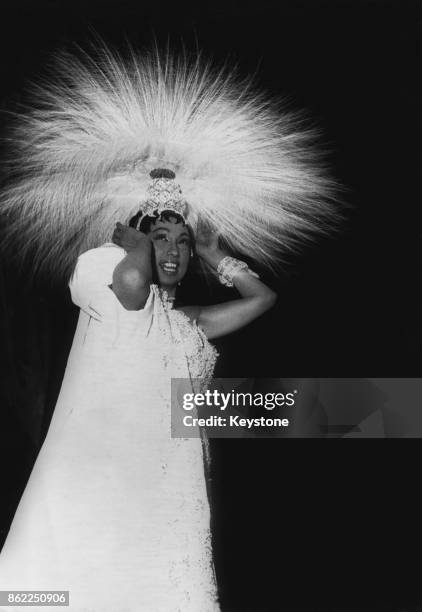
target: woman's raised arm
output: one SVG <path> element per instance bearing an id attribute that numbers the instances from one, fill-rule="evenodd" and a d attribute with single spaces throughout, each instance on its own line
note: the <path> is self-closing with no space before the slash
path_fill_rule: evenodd
<path id="1" fill-rule="evenodd" d="M 234 285 L 242 297 L 222 304 L 209 306 L 201 308 L 197 320 L 198 323 L 204 331 L 208 338 L 214 338 L 226 335 L 243 327 L 251 322 L 273 306 L 277 298 L 277 294 L 259 280 L 247 272 L 238 272 L 233 280 Z"/>
<path id="2" fill-rule="evenodd" d="M 240 271 L 233 275 L 233 283 L 242 298 L 221 304 L 203 307 L 199 307 L 193 311 L 198 324 L 204 331 L 209 339 L 226 335 L 247 325 L 273 306 L 277 298 L 277 294 L 258 279 L 247 271 Z M 221 260 L 228 255 L 218 247 L 218 241 L 216 237 L 212 237 L 206 245 L 199 241 L 196 246 L 198 255 L 210 266 L 216 271 Z"/>
<path id="3" fill-rule="evenodd" d="M 123 306 L 128 310 L 140 310 L 144 306 L 150 291 L 150 285 L 152 280 L 151 257 L 151 241 L 148 235 L 131 228 L 118 223 L 113 234 L 113 242 L 127 251 L 127 255 L 115 268 L 113 274 L 112 290 L 115 294 Z"/>

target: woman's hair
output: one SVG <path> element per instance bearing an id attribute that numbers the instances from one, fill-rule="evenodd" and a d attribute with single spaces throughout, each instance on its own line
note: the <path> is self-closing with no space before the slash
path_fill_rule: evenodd
<path id="1" fill-rule="evenodd" d="M 194 239 L 193 233 L 190 227 L 185 222 L 182 216 L 175 212 L 171 210 L 165 210 L 160 214 L 156 213 L 154 216 L 150 216 L 146 215 L 142 221 L 138 229 L 140 231 L 147 234 L 151 230 L 151 226 L 155 224 L 158 221 L 165 221 L 169 222 L 171 218 L 172 219 L 176 219 L 176 223 L 183 223 L 187 228 L 193 243 Z M 142 211 L 140 211 L 129 220 L 129 226 L 136 229 L 140 217 L 142 217 Z"/>

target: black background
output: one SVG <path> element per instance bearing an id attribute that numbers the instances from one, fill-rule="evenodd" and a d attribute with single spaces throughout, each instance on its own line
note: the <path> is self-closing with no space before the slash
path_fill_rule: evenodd
<path id="1" fill-rule="evenodd" d="M 421 270 L 420 144 L 421 140 L 421 2 L 302 0 L 210 3 L 119 1 L 3 1 L 0 29 L 2 109 L 14 109 L 29 81 L 41 74 L 54 50 L 77 43 L 88 49 L 95 33 L 117 48 L 127 41 L 146 49 L 153 39 L 195 52 L 197 47 L 220 63 L 229 57 L 243 75 L 255 74 L 258 85 L 272 95 L 289 97 L 292 108 L 306 108 L 320 126 L 331 149 L 332 174 L 346 187 L 345 200 L 352 206 L 342 233 L 320 244 L 289 264 L 280 278 L 268 278 L 281 297 L 276 308 L 253 325 L 219 343 L 222 354 L 218 374 L 228 376 L 293 376 L 298 377 L 419 376 L 422 360 L 422 326 L 419 293 Z M 396 610 L 422 603 L 422 589 L 417 580 L 418 564 L 411 551 L 419 552 L 421 507 L 418 498 L 421 448 L 419 440 L 314 440 L 214 440 L 215 550 L 223 609 L 287 610 L 290 606 L 324 610 L 346 608 Z M 41 281 L 33 288 L 7 259 L 1 262 L 2 322 L 1 392 L 2 528 L 3 539 L 55 404 L 78 311 L 72 306 L 65 286 L 52 288 Z M 8 115 L 1 113 L 1 131 L 8 126 Z"/>

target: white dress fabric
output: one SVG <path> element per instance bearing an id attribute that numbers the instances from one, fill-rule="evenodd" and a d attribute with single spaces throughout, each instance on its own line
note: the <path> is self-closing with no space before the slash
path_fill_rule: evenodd
<path id="1" fill-rule="evenodd" d="M 212 374 L 217 354 L 200 329 L 181 312 L 173 309 L 160 289 L 153 284 L 145 308 L 139 311 L 126 311 L 110 288 L 113 270 L 126 254 L 124 250 L 111 243 L 81 254 L 70 284 L 72 299 L 81 309 L 77 328 L 60 394 L 46 439 L 40 452 L 21 500 L 0 558 L 0 590 L 70 590 L 70 610 L 84 612 L 215 612 L 219 610 L 211 547 L 210 512 L 207 494 L 203 443 L 200 438 L 172 439 L 170 429 L 170 378 L 209 378 Z"/>

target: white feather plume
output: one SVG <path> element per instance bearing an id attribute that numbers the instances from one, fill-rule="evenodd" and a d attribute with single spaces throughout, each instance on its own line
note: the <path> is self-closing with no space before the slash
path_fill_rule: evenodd
<path id="1" fill-rule="evenodd" d="M 174 170 L 189 207 L 189 221 L 195 229 L 198 219 L 210 222 L 233 249 L 271 268 L 288 249 L 298 247 L 303 239 L 327 228 L 336 215 L 333 199 L 335 188 L 321 163 L 314 132 L 305 128 L 295 115 L 282 110 L 225 71 L 216 72 L 200 60 L 192 62 L 157 53 L 142 57 L 133 54 L 128 62 L 104 49 L 100 60 L 80 59 L 71 55 L 61 55 L 55 79 L 39 85 L 34 108 L 20 117 L 12 136 L 14 177 L 1 196 L 0 207 L 8 217 L 7 239 L 18 240 L 21 254 L 30 253 L 34 267 L 62 276 L 68 274 L 80 253 L 110 240 L 116 221 L 126 223 L 140 208 L 150 181 L 149 172 L 156 167 Z"/>

